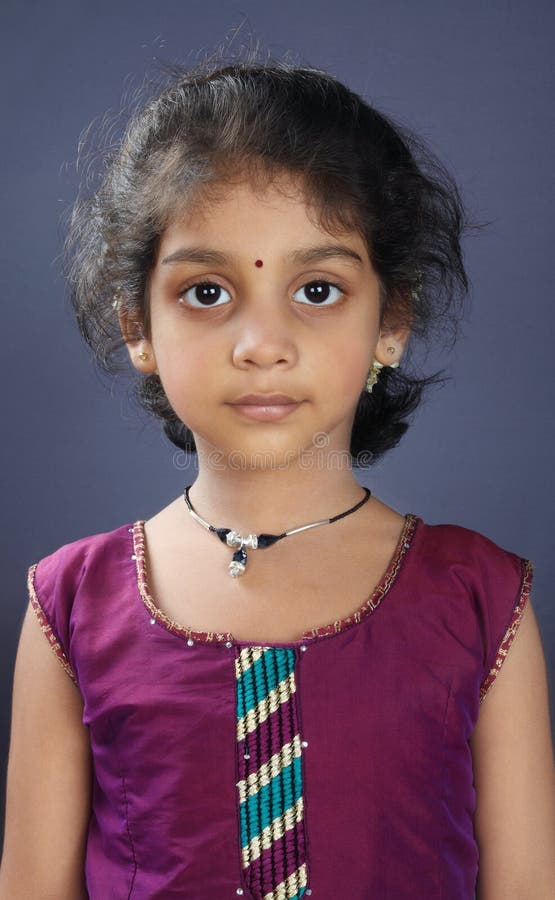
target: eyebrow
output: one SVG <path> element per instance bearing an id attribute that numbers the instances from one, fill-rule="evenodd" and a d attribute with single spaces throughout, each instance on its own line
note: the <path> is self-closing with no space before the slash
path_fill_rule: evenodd
<path id="1" fill-rule="evenodd" d="M 293 251 L 288 255 L 288 259 L 293 262 L 306 264 L 312 262 L 333 258 L 340 258 L 358 265 L 363 265 L 363 258 L 353 249 L 344 245 L 331 244 L 297 250 Z M 225 265 L 233 262 L 231 257 L 218 251 L 203 247 L 181 247 L 162 260 L 162 264 L 176 264 L 184 262 L 207 264 Z"/>

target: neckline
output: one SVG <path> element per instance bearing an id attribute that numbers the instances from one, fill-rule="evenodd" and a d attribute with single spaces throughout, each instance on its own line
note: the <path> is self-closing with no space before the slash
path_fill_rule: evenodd
<path id="1" fill-rule="evenodd" d="M 138 592 L 151 617 L 151 624 L 157 623 L 170 632 L 185 638 L 190 646 L 199 643 L 224 645 L 229 648 L 234 647 L 295 648 L 326 638 L 334 637 L 364 620 L 378 607 L 397 579 L 403 563 L 413 543 L 414 536 L 422 520 L 420 516 L 408 512 L 404 517 L 405 521 L 395 550 L 381 579 L 361 606 L 347 617 L 322 626 L 317 626 L 304 632 L 300 638 L 287 642 L 241 640 L 236 638 L 230 632 L 198 631 L 173 620 L 158 607 L 150 592 L 146 568 L 146 553 L 145 520 L 137 520 L 127 529 L 132 535 L 133 554 Z"/>

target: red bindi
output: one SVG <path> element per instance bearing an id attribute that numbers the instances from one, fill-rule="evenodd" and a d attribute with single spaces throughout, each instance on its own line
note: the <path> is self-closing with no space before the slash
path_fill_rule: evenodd
<path id="1" fill-rule="evenodd" d="M 262 267 L 263 265 L 263 261 L 259 259 L 258 258 L 255 262 L 255 265 L 258 267 Z"/>

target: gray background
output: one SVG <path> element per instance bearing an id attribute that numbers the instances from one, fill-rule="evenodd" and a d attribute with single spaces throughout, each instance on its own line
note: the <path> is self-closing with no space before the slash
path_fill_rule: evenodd
<path id="1" fill-rule="evenodd" d="M 551 79 L 554 6 L 547 2 L 465 2 L 360 0 L 292 2 L 170 2 L 67 0 L 58 3 L 3 2 L 2 21 L 3 162 L 2 277 L 3 523 L 2 548 L 4 575 L 0 687 L 2 791 L 4 787 L 14 657 L 25 606 L 27 567 L 65 542 L 150 516 L 176 496 L 195 474 L 194 466 L 186 470 L 157 425 L 136 414 L 126 401 L 125 378 L 111 386 L 98 376 L 73 323 L 61 274 L 62 218 L 74 197 L 77 181 L 74 163 L 79 135 L 94 117 L 119 108 L 122 93 L 139 83 L 154 59 L 194 63 L 198 51 L 216 46 L 247 17 L 235 47 L 247 40 L 249 30 L 277 57 L 292 49 L 299 62 L 324 68 L 426 138 L 456 177 L 475 217 L 492 222 L 486 231 L 465 241 L 466 264 L 473 284 L 471 304 L 456 351 L 428 360 L 448 367 L 452 380 L 441 390 L 434 390 L 400 445 L 376 469 L 358 475 L 384 501 L 402 512 L 416 512 L 430 523 L 453 522 L 480 531 L 504 547 L 532 559 L 537 567 L 533 599 L 548 665 L 552 710 L 555 698 L 555 638 L 553 504 L 554 397 L 553 336 L 555 331 L 551 178 L 553 147 L 548 125 L 554 99 Z"/>

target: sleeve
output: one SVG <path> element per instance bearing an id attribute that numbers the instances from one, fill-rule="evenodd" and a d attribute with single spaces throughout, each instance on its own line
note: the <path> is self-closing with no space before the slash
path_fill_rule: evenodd
<path id="1" fill-rule="evenodd" d="M 486 548 L 489 558 L 487 567 L 482 567 L 482 614 L 485 630 L 485 657 L 483 678 L 480 687 L 480 704 L 484 699 L 503 665 L 521 622 L 526 606 L 530 599 L 534 567 L 531 561 L 501 548 L 486 539 Z"/>
<path id="2" fill-rule="evenodd" d="M 79 561 L 72 549 L 74 545 L 65 545 L 29 567 L 27 578 L 29 601 L 52 650 L 69 677 L 78 685 L 78 680 L 71 662 L 71 615 L 80 566 Z"/>

